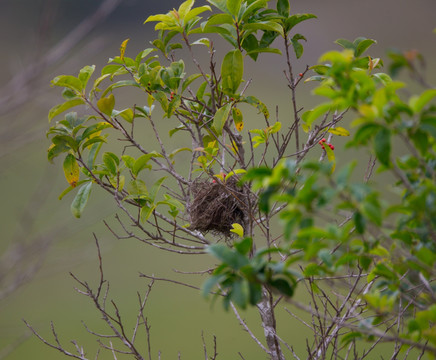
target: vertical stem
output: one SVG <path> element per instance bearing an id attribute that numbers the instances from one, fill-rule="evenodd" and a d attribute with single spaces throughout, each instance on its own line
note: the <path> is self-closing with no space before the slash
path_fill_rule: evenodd
<path id="1" fill-rule="evenodd" d="M 289 88 L 291 89 L 292 97 L 292 102 L 294 113 L 294 127 L 296 143 L 296 152 L 299 153 L 300 146 L 299 135 L 299 120 L 298 111 L 296 103 L 296 96 L 295 87 L 296 85 L 293 74 L 293 71 L 290 59 L 289 47 L 290 45 L 288 41 L 288 37 L 286 35 L 285 39 L 285 46 L 287 63 L 289 75 L 288 82 L 289 80 Z M 300 155 L 297 155 L 297 161 L 300 157 Z"/>
<path id="2" fill-rule="evenodd" d="M 261 302 L 257 305 L 262 322 L 262 327 L 264 331 L 266 341 L 270 354 L 270 360 L 285 360 L 279 341 L 276 335 L 276 322 L 275 315 L 274 311 L 273 298 L 270 292 L 265 288 L 263 290 L 263 298 Z"/>

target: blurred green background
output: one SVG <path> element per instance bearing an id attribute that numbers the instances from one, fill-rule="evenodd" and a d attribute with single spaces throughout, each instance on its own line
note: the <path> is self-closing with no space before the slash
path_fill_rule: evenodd
<path id="1" fill-rule="evenodd" d="M 44 336 L 50 338 L 50 321 L 54 322 L 62 343 L 71 349 L 70 340 L 75 339 L 86 349 L 89 357 L 94 358 L 98 343 L 82 326 L 82 319 L 93 330 L 107 332 L 88 300 L 74 291 L 75 284 L 69 272 L 96 285 L 99 276 L 93 233 L 100 239 L 105 275 L 111 285 L 110 298 L 116 301 L 125 319 L 133 326 L 138 303 L 136 291 L 145 292 L 148 282 L 138 276 L 139 272 L 186 281 L 199 285 L 204 280 L 175 273 L 172 268 L 187 272 L 201 270 L 208 266 L 210 258 L 180 257 L 160 252 L 132 240 L 117 241 L 104 226 L 102 219 L 114 224 L 115 205 L 96 189 L 82 219 L 74 219 L 69 210 L 72 195 L 59 202 L 58 195 L 67 186 L 58 160 L 54 166 L 46 161 L 47 140 L 44 133 L 48 130 L 47 111 L 60 101 L 59 91 L 49 87 L 50 79 L 59 74 L 76 74 L 82 66 L 94 64 L 101 70 L 108 58 L 118 54 L 120 43 L 129 37 L 128 53 L 135 54 L 154 38 L 152 24 L 142 24 L 150 14 L 164 13 L 182 3 L 177 0 L 124 0 L 120 1 L 84 0 L 0 0 L 0 37 L 1 41 L 0 74 L 0 167 L 1 211 L 0 274 L 0 359 L 16 360 L 27 359 L 59 359 L 62 355 L 34 339 L 21 320 L 26 319 Z M 291 12 L 296 13 L 312 12 L 319 17 L 298 26 L 298 31 L 308 39 L 303 57 L 294 65 L 297 73 L 315 62 L 322 53 L 337 47 L 332 43 L 338 38 L 353 39 L 360 36 L 376 39 L 379 43 L 371 49 L 371 54 L 385 58 L 387 48 L 418 49 L 427 60 L 428 82 L 436 84 L 435 57 L 436 34 L 432 32 L 436 25 L 434 18 L 436 4 L 435 0 L 351 0 L 291 0 Z M 179 351 L 183 360 L 203 357 L 202 332 L 211 352 L 213 334 L 217 337 L 218 351 L 221 359 L 238 359 L 238 351 L 247 359 L 265 359 L 264 355 L 241 327 L 232 313 L 224 313 L 219 303 L 212 306 L 194 290 L 164 282 L 155 284 L 145 312 L 150 324 L 153 359 L 161 351 L 161 359 L 176 359 Z M 282 69 L 286 68 L 282 58 L 267 54 L 256 63 L 250 61 L 245 77 L 255 79 L 250 90 L 272 109 L 277 105 L 286 110 L 289 105 Z M 278 315 L 278 326 L 282 337 L 304 353 L 306 332 L 302 326 L 284 312 Z M 262 337 L 256 312 L 246 311 L 241 314 L 252 327 L 257 336 Z M 317 100 L 310 97 L 310 85 L 301 94 L 300 103 L 309 108 Z M 350 155 L 337 154 L 339 161 L 346 161 Z M 104 2 L 108 13 L 98 11 Z"/>

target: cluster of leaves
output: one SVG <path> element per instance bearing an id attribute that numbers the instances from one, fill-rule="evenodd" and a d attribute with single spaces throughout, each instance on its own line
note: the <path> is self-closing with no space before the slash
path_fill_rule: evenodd
<path id="1" fill-rule="evenodd" d="M 378 59 L 358 57 L 373 41 L 358 39 L 354 43 L 343 40 L 337 42 L 346 49 L 341 52 L 329 52 L 320 58 L 330 63 L 313 66 L 318 75 L 310 79 L 322 82 L 313 92 L 331 100 L 304 114 L 303 119 L 308 131 L 313 131 L 314 121 L 327 112 L 353 109 L 357 117 L 350 125 L 355 128 L 353 139 L 346 146 L 367 149 L 379 162 L 379 173 L 389 172 L 397 181 L 386 189 L 367 181 L 351 182 L 355 161 L 342 169 L 335 176 L 332 171 L 333 163 L 327 164 L 286 160 L 274 168 L 258 168 L 249 171 L 245 178 L 264 190 L 260 197 L 260 209 L 266 213 L 273 212 L 279 203 L 285 206 L 280 216 L 284 225 L 284 235 L 289 247 L 281 249 L 284 253 L 291 254 L 286 266 L 296 262 L 303 264 L 303 276 L 307 278 L 339 275 L 350 269 L 360 269 L 367 274 L 365 279 L 372 289 L 362 297 L 375 314 L 370 320 L 365 319 L 361 326 L 364 331 L 355 331 L 346 340 L 365 336 L 371 328 L 400 315 L 405 328 L 395 335 L 406 339 L 436 345 L 436 287 L 434 283 L 436 259 L 436 200 L 436 107 L 432 104 L 436 91 L 431 89 L 405 100 L 398 92 L 405 84 L 393 81 L 387 74 L 371 72 L 381 63 Z M 368 171 L 372 169 L 375 163 L 368 165 Z"/>
<path id="2" fill-rule="evenodd" d="M 244 63 L 243 52 L 255 59 L 260 52 L 280 52 L 268 47 L 277 36 L 287 36 L 296 24 L 315 16 L 310 14 L 300 15 L 289 15 L 289 1 L 278 1 L 277 10 L 267 9 L 268 0 L 248 1 L 208 1 L 223 13 L 210 16 L 207 21 L 201 22 L 200 14 L 211 10 L 210 6 L 193 7 L 195 0 L 188 0 L 169 13 L 150 16 L 145 22 L 156 21 L 160 36 L 153 43 L 154 47 L 143 50 L 134 58 L 125 56 L 128 39 L 121 44 L 120 55 L 110 60 L 89 90 L 87 84 L 95 70 L 95 66 L 85 66 L 76 77 L 71 75 L 61 75 L 52 80 L 52 84 L 63 88 L 64 102 L 53 107 L 48 114 L 50 121 L 73 107 L 86 106 L 91 108 L 93 114 L 80 116 L 75 113 L 69 113 L 52 127 L 47 134 L 52 136 L 48 156 L 50 161 L 65 153 L 64 172 L 70 187 L 62 193 L 61 198 L 76 187 L 80 186 L 72 205 L 73 215 L 80 217 L 87 202 L 93 182 L 97 183 L 111 193 L 119 193 L 122 199 L 137 203 L 144 209 L 142 219 L 147 220 L 155 206 L 155 192 L 149 193 L 143 180 L 138 177 L 141 170 L 152 168 L 149 162 L 165 155 L 154 151 L 148 151 L 135 142 L 126 128 L 140 118 L 151 119 L 155 105 L 159 104 L 166 117 L 177 116 L 183 118 L 181 124 L 170 131 L 171 136 L 194 125 L 201 131 L 196 150 L 203 152 L 196 162 L 206 172 L 210 173 L 222 145 L 218 139 L 232 122 L 239 133 L 244 126 L 243 114 L 237 105 L 246 103 L 258 109 L 266 118 L 270 115 L 266 106 L 254 96 L 245 96 L 238 90 L 243 80 Z M 211 42 L 205 37 L 190 43 L 188 35 L 218 33 L 236 47 L 224 56 L 219 74 L 215 77 L 202 72 L 186 76 L 184 60 L 173 61 L 167 66 L 163 66 L 156 52 L 160 50 L 167 59 L 170 52 L 183 46 L 173 41 L 176 35 L 181 35 L 189 48 L 194 45 L 205 45 L 212 51 Z M 140 151 L 139 156 L 124 155 L 120 156 L 112 152 L 104 152 L 99 163 L 99 154 L 109 135 L 109 128 L 118 131 Z M 135 87 L 146 93 L 148 97 L 147 105 L 116 109 L 114 91 L 123 87 Z M 259 135 L 255 137 L 255 147 L 267 141 L 268 134 L 278 131 L 280 123 L 271 128 L 255 130 Z M 170 205 L 172 213 L 176 214 L 174 206 L 182 210 L 182 205 L 173 198 L 167 197 L 165 204 Z M 194 151 L 190 148 L 180 148 L 166 155 L 173 161 L 174 156 L 182 151 Z M 197 78 L 203 80 L 194 94 L 190 87 Z M 261 40 L 257 41 L 255 34 L 259 31 L 263 33 Z M 102 89 L 102 84 L 109 80 L 111 84 Z M 237 152 L 238 144 L 233 142 L 233 151 Z M 152 186 L 160 188 L 161 179 Z M 295 44 L 299 55 L 302 50 Z"/>
<path id="3" fill-rule="evenodd" d="M 232 302 L 242 308 L 261 302 L 265 291 L 292 298 L 297 282 L 309 279 L 312 291 L 318 291 L 317 279 L 355 274 L 368 285 L 361 299 L 375 315 L 360 322 L 362 329 L 347 335 L 344 342 L 377 334 L 377 325 L 403 319 L 395 338 L 401 337 L 406 344 L 428 342 L 436 349 L 436 288 L 434 284 L 436 256 L 436 107 L 431 104 L 436 95 L 436 90 L 430 89 L 405 101 L 400 92 L 405 85 L 378 71 L 383 65 L 381 59 L 363 55 L 375 41 L 370 39 L 337 40 L 343 51 L 328 51 L 312 69 L 316 73 L 305 81 L 319 81 L 314 93 L 328 100 L 301 115 L 294 104 L 294 124 L 286 127 L 278 121 L 271 125 L 267 106 L 253 95 L 244 95 L 249 84 L 242 88 L 245 58 L 257 59 L 260 53 L 282 53 L 272 45 L 275 39 L 283 38 L 289 65 L 289 48 L 293 47 L 296 59 L 302 56 L 304 35 L 292 32 L 297 24 L 316 17 L 312 14 L 290 14 L 289 0 L 278 0 L 275 9 L 268 8 L 269 0 L 207 0 L 220 12 L 203 19 L 200 15 L 213 9 L 209 5 L 194 7 L 194 0 L 188 0 L 168 13 L 150 16 L 145 22 L 157 22 L 158 38 L 146 49 L 133 58 L 126 56 L 127 40 L 122 43 L 119 56 L 111 59 L 91 86 L 87 85 L 96 68 L 86 65 L 77 76 L 63 75 L 54 78 L 52 84 L 63 88 L 64 101 L 50 110 L 49 121 L 80 105 L 86 114 L 68 113 L 48 131 L 52 143 L 48 151 L 49 161 L 63 155 L 63 169 L 69 186 L 60 196 L 79 188 L 71 206 L 74 216 L 80 217 L 88 200 L 92 185 L 96 184 L 111 194 L 136 227 L 148 236 L 152 245 L 186 253 L 207 251 L 221 262 L 202 288 L 205 295 L 218 289 L 215 293 L 223 296 L 225 309 Z M 195 175 L 219 179 L 224 190 L 227 179 L 244 174 L 240 194 L 247 194 L 245 203 L 241 200 L 245 224 L 234 224 L 232 231 L 240 238 L 232 243 L 210 245 L 203 235 L 191 230 L 180 212 L 184 212 L 190 201 L 190 186 L 195 180 Z M 360 182 L 352 181 L 356 161 L 337 171 L 334 147 L 322 146 L 328 162 L 303 161 L 308 151 L 324 136 L 348 136 L 353 132 L 353 137 L 347 146 L 367 150 L 380 165 L 379 172 L 389 172 L 397 181 L 391 189 L 394 202 L 369 181 L 375 162 L 369 161 L 367 178 Z M 163 144 L 155 121 L 156 108 L 164 118 L 177 119 L 178 123 L 168 132 L 171 137 L 177 133 L 188 135 L 190 147 L 169 149 L 170 144 Z M 145 95 L 146 105 L 116 108 L 115 92 L 124 87 L 132 88 Z M 160 150 L 148 150 L 135 136 L 134 123 L 145 122 L 154 134 Z M 233 47 L 224 55 L 219 68 L 215 67 L 213 41 L 197 37 L 216 33 Z M 263 117 L 268 125 L 263 129 L 254 129 L 243 119 L 242 104 L 253 106 Z M 179 192 L 163 185 L 166 175 L 151 184 L 146 183 L 146 169 L 164 172 L 176 182 Z M 184 60 L 175 60 L 174 51 L 185 46 L 199 72 L 187 75 Z M 119 153 L 101 150 L 113 131 L 128 145 Z M 283 225 L 283 242 L 276 241 L 270 233 L 269 220 L 278 213 Z M 192 53 L 195 45 L 208 51 L 211 59 L 206 72 Z M 266 247 L 255 251 L 255 226 L 264 231 Z M 294 78 L 290 64 L 286 76 L 290 90 L 294 92 L 299 80 Z M 284 159 L 292 134 L 296 134 L 296 153 Z M 175 157 L 182 152 L 191 154 L 190 166 L 176 162 Z M 277 155 L 270 164 L 265 155 L 271 142 L 276 145 Z M 307 142 L 300 149 L 298 134 L 300 126 L 307 134 Z M 264 148 L 259 167 L 254 166 L 255 148 Z M 347 112 L 357 116 L 349 125 L 342 125 Z M 252 149 L 251 160 L 247 163 L 244 157 L 245 148 Z M 242 133 L 247 127 L 251 133 L 246 146 Z M 150 233 L 143 225 L 147 222 L 155 227 L 156 233 Z M 407 66 L 398 56 L 396 68 Z M 168 210 L 169 218 L 159 212 L 164 205 Z M 397 139 L 404 145 L 396 150 Z M 160 226 L 158 218 L 170 227 Z"/>
<path id="4" fill-rule="evenodd" d="M 256 305 L 262 300 L 262 285 L 267 286 L 270 290 L 289 297 L 293 296 L 296 283 L 296 273 L 293 273 L 286 268 L 285 263 L 271 259 L 271 254 L 279 252 L 279 249 L 264 249 L 251 254 L 253 247 L 253 242 L 252 238 L 246 237 L 234 242 L 234 247 L 230 248 L 223 244 L 215 244 L 208 247 L 209 254 L 210 253 L 223 263 L 215 269 L 211 277 L 204 283 L 202 291 L 204 296 L 208 296 L 216 286 L 220 290 L 215 295 L 224 295 L 223 306 L 227 310 L 231 302 L 244 309 L 249 305 Z M 242 238 L 243 234 L 242 227 L 238 224 L 233 224 L 236 229 L 232 230 Z"/>

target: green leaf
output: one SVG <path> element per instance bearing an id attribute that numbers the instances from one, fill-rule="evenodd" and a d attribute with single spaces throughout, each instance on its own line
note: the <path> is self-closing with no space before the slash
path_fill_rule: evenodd
<path id="1" fill-rule="evenodd" d="M 290 9 L 289 0 L 278 0 L 277 3 L 277 10 L 279 14 L 280 15 L 286 17 L 290 16 L 289 15 Z"/>
<path id="2" fill-rule="evenodd" d="M 200 101 L 201 101 L 205 100 L 203 99 L 206 88 L 208 84 L 207 80 L 206 82 L 205 80 L 199 87 L 197 91 L 196 96 Z"/>
<path id="3" fill-rule="evenodd" d="M 205 5 L 206 6 L 201 6 L 190 10 L 186 15 L 184 18 L 185 24 L 198 15 L 204 12 L 205 11 L 212 11 L 212 10 L 209 6 Z"/>
<path id="4" fill-rule="evenodd" d="M 92 182 L 88 182 L 80 187 L 78 192 L 73 201 L 70 208 L 72 213 L 76 218 L 80 218 L 86 205 L 89 198 L 90 193 L 92 185 Z"/>
<path id="5" fill-rule="evenodd" d="M 265 213 L 268 213 L 270 209 L 270 198 L 276 194 L 277 190 L 275 187 L 269 187 L 262 191 L 259 198 L 259 205 L 258 205 L 260 210 Z"/>
<path id="6" fill-rule="evenodd" d="M 242 101 L 251 105 L 255 107 L 268 119 L 269 117 L 269 113 L 268 109 L 265 104 L 255 97 L 253 96 L 246 96 Z"/>
<path id="7" fill-rule="evenodd" d="M 240 84 L 242 80 L 244 68 L 243 57 L 241 53 L 238 49 L 234 49 L 226 54 L 223 60 L 221 68 L 222 86 L 223 91 L 228 95 L 232 95 L 236 93 Z"/>
<path id="8" fill-rule="evenodd" d="M 76 106 L 81 105 L 85 103 L 83 99 L 79 98 L 75 98 L 58 105 L 57 105 L 50 109 L 48 116 L 49 123 L 55 116 L 56 116 L 69 109 Z"/>
<path id="9" fill-rule="evenodd" d="M 194 4 L 195 0 L 186 0 L 179 6 L 178 13 L 181 19 L 184 19 L 185 17 L 191 9 Z"/>
<path id="10" fill-rule="evenodd" d="M 75 152 L 77 152 L 78 148 L 78 144 L 76 140 L 72 137 L 67 135 L 57 135 L 52 138 L 52 143 L 56 145 L 61 145 L 68 146 Z"/>
<path id="11" fill-rule="evenodd" d="M 126 71 L 123 65 L 117 64 L 109 64 L 102 68 L 101 72 L 101 76 L 95 80 L 94 84 L 94 88 L 95 88 L 105 79 L 112 75 L 116 75 L 117 74 L 126 73 Z M 114 77 L 113 76 L 110 78 L 112 79 Z M 121 71 L 118 73 L 119 69 Z"/>
<path id="12" fill-rule="evenodd" d="M 354 51 L 355 50 L 355 46 L 351 41 L 344 39 L 338 39 L 334 42 L 337 44 L 341 46 L 345 49 L 350 49 Z"/>
<path id="13" fill-rule="evenodd" d="M 67 180 L 71 187 L 76 187 L 79 180 L 80 170 L 79 166 L 73 154 L 67 154 L 67 155 L 63 163 L 63 168 L 65 176 Z"/>
<path id="14" fill-rule="evenodd" d="M 181 97 L 178 95 L 174 95 L 174 97 L 169 103 L 166 115 L 169 119 L 179 107 L 181 103 Z"/>
<path id="15" fill-rule="evenodd" d="M 112 175 L 116 175 L 117 173 L 117 166 L 119 162 L 119 160 L 117 164 L 117 159 L 118 159 L 115 154 L 108 152 L 107 152 L 103 154 L 103 161 L 106 168 Z"/>
<path id="16" fill-rule="evenodd" d="M 132 156 L 128 155 L 122 155 L 121 159 L 127 167 L 128 168 L 131 170 L 132 170 L 135 162 L 135 160 Z"/>
<path id="17" fill-rule="evenodd" d="M 317 16 L 313 14 L 294 14 L 286 19 L 285 24 L 285 32 L 287 33 L 295 26 L 299 23 L 313 18 L 317 18 Z"/>
<path id="18" fill-rule="evenodd" d="M 58 197 L 59 200 L 62 200 L 64 196 L 65 196 L 73 190 L 75 189 L 74 187 L 70 186 L 64 190 Z M 85 183 L 89 182 L 88 178 L 87 180 L 82 180 L 77 183 L 76 186 L 83 185 L 81 184 Z"/>
<path id="19" fill-rule="evenodd" d="M 183 93 L 191 83 L 202 76 L 202 74 L 195 74 L 191 75 L 187 78 L 184 81 L 182 85 L 181 92 Z"/>
<path id="20" fill-rule="evenodd" d="M 167 96 L 163 91 L 157 91 L 157 92 L 153 94 L 153 96 L 161 105 L 161 106 L 165 113 L 167 113 L 168 112 L 169 104 Z"/>
<path id="21" fill-rule="evenodd" d="M 353 215 L 353 219 L 357 233 L 359 234 L 363 234 L 365 230 L 365 219 L 360 212 L 356 211 Z"/>
<path id="22" fill-rule="evenodd" d="M 139 66 L 140 62 L 152 52 L 157 50 L 153 48 L 148 48 L 144 50 L 140 52 L 139 52 L 135 59 L 135 63 Z"/>
<path id="23" fill-rule="evenodd" d="M 89 79 L 93 73 L 95 69 L 95 65 L 91 66 L 86 66 L 81 69 L 78 77 L 82 84 L 83 89 L 86 89 L 87 84 Z"/>
<path id="24" fill-rule="evenodd" d="M 269 285 L 276 289 L 282 294 L 289 297 L 292 297 L 294 293 L 294 290 L 290 283 L 284 279 L 273 279 L 268 282 Z"/>
<path id="25" fill-rule="evenodd" d="M 148 220 L 153 213 L 156 208 L 156 206 L 155 204 L 147 205 L 147 204 L 143 206 L 140 211 L 140 218 L 141 222 L 144 222 Z"/>
<path id="26" fill-rule="evenodd" d="M 132 109 L 131 108 L 127 108 L 119 111 L 113 110 L 112 115 L 113 117 L 120 116 L 128 122 L 131 123 L 133 122 L 134 113 Z"/>
<path id="27" fill-rule="evenodd" d="M 313 263 L 309 263 L 304 269 L 304 275 L 307 277 L 317 275 L 319 275 L 321 271 L 322 273 L 322 267 L 317 264 Z"/>
<path id="28" fill-rule="evenodd" d="M 249 51 L 247 51 L 247 54 L 255 60 L 256 60 L 258 54 L 261 53 L 272 53 L 281 55 L 282 53 L 279 49 L 273 48 L 260 48 L 259 46 L 259 48 Z"/>
<path id="29" fill-rule="evenodd" d="M 322 115 L 324 115 L 329 112 L 330 112 L 332 106 L 331 103 L 322 103 L 313 109 L 306 112 L 302 115 L 302 119 L 304 123 L 305 123 L 309 126 L 311 126 L 313 122 L 317 119 Z"/>
<path id="30" fill-rule="evenodd" d="M 65 100 L 69 100 L 74 99 L 78 97 L 77 93 L 72 90 L 68 88 L 64 88 L 62 92 L 62 96 Z"/>
<path id="31" fill-rule="evenodd" d="M 415 254 L 418 259 L 430 267 L 433 267 L 435 262 L 436 262 L 436 254 L 431 250 L 424 246 L 422 246 Z"/>
<path id="32" fill-rule="evenodd" d="M 261 9 L 262 8 L 266 8 L 268 5 L 268 1 L 270 0 L 249 0 L 251 1 L 246 1 L 247 5 L 248 5 L 245 10 L 244 10 L 240 20 L 246 21 L 251 17 L 254 12 Z"/>
<path id="33" fill-rule="evenodd" d="M 139 157 L 135 162 L 133 166 L 132 171 L 133 175 L 136 176 L 140 173 L 139 172 L 146 168 L 150 169 L 153 167 L 150 165 L 148 165 L 148 161 L 153 157 L 156 155 L 154 153 L 150 153 L 148 154 L 144 154 Z"/>
<path id="34" fill-rule="evenodd" d="M 281 122 L 278 122 L 278 121 L 273 124 L 275 125 L 270 126 L 267 128 L 268 134 L 273 134 L 279 132 L 281 128 Z"/>
<path id="35" fill-rule="evenodd" d="M 368 219 L 369 219 L 373 222 L 378 226 L 380 227 L 382 224 L 382 210 L 376 194 L 370 194 L 365 200 L 362 205 L 362 211 Z"/>
<path id="36" fill-rule="evenodd" d="M 229 103 L 219 109 L 218 110 L 215 114 L 212 125 L 218 135 L 222 135 L 222 131 L 225 124 L 229 116 L 230 111 L 231 107 L 231 104 Z"/>
<path id="37" fill-rule="evenodd" d="M 229 14 L 214 14 L 216 15 L 212 15 L 204 25 L 204 27 L 205 31 L 208 27 L 217 27 L 221 26 L 225 24 L 233 25 L 234 21 L 233 22 L 233 17 Z"/>
<path id="38" fill-rule="evenodd" d="M 372 44 L 376 43 L 376 41 L 371 39 L 359 38 L 354 41 L 355 45 L 357 43 L 355 50 L 355 55 L 356 57 L 360 57 Z"/>
<path id="39" fill-rule="evenodd" d="M 330 63 L 340 66 L 337 64 L 347 64 L 352 62 L 353 58 L 353 52 L 350 50 L 346 49 L 341 52 L 337 51 L 329 51 L 321 55 L 319 62 L 332 62 Z M 353 73 L 356 74 L 358 73 Z"/>
<path id="40" fill-rule="evenodd" d="M 148 193 L 146 185 L 144 181 L 140 179 L 134 179 L 136 180 L 132 180 L 127 186 L 127 190 L 131 196 L 132 195 L 137 196 L 144 195 L 148 196 Z"/>
<path id="41" fill-rule="evenodd" d="M 234 270 L 238 270 L 242 267 L 248 264 L 249 262 L 248 258 L 240 253 L 229 248 L 225 245 L 221 244 L 214 244 L 207 247 L 207 251 L 221 261 Z"/>
<path id="42" fill-rule="evenodd" d="M 171 159 L 175 157 L 174 156 L 181 152 L 186 151 L 192 152 L 192 149 L 188 147 L 183 147 L 185 148 L 178 148 L 174 150 L 169 154 L 169 158 Z"/>
<path id="43" fill-rule="evenodd" d="M 211 4 L 220 10 L 227 13 L 228 11 L 226 4 L 226 0 L 207 0 L 207 2 Z"/>
<path id="44" fill-rule="evenodd" d="M 210 40 L 207 38 L 202 38 L 197 40 L 194 42 L 190 44 L 192 45 L 203 45 L 209 48 L 210 46 Z M 192 74 L 191 76 L 193 76 Z"/>
<path id="45" fill-rule="evenodd" d="M 111 94 L 107 97 L 103 97 L 101 98 L 97 101 L 97 105 L 98 109 L 106 115 L 111 116 L 112 114 L 112 110 L 114 109 L 115 103 L 115 98 L 113 94 Z"/>
<path id="46" fill-rule="evenodd" d="M 344 188 L 348 182 L 351 176 L 353 171 L 357 165 L 357 161 L 355 160 L 351 162 L 350 162 L 341 169 L 337 175 L 336 181 L 338 186 L 338 188 Z"/>
<path id="47" fill-rule="evenodd" d="M 380 125 L 376 123 L 370 122 L 362 125 L 356 132 L 354 136 L 353 142 L 355 145 L 362 144 L 366 144 L 370 138 L 371 138 L 376 134 L 379 129 L 381 129 L 381 125 Z"/>
<path id="48" fill-rule="evenodd" d="M 102 131 L 102 130 L 107 128 L 112 127 L 112 125 L 106 122 L 100 122 L 96 124 L 94 124 L 86 128 L 82 135 L 82 139 L 85 139 L 98 132 Z"/>
<path id="49" fill-rule="evenodd" d="M 241 309 L 245 309 L 247 306 L 249 298 L 249 285 L 246 279 L 237 279 L 233 284 L 230 296 L 231 301 L 238 305 Z"/>
<path id="50" fill-rule="evenodd" d="M 107 93 L 108 93 L 114 90 L 115 89 L 128 86 L 139 87 L 139 83 L 134 80 L 123 80 L 116 82 L 107 87 L 102 94 L 102 97 L 105 97 Z"/>
<path id="51" fill-rule="evenodd" d="M 241 5 L 242 0 L 227 0 L 226 5 L 227 9 L 231 12 L 230 13 L 236 17 L 238 16 Z"/>
<path id="52" fill-rule="evenodd" d="M 420 113 L 427 104 L 435 97 L 436 97 L 436 89 L 431 89 L 424 91 L 420 96 L 416 96 L 412 97 L 409 101 L 409 105 L 412 109 L 415 114 Z"/>
<path id="53" fill-rule="evenodd" d="M 156 15 L 152 15 L 147 18 L 144 22 L 144 24 L 148 22 L 156 21 L 161 22 L 172 22 L 174 19 L 175 18 L 167 14 L 158 14 Z"/>
<path id="54" fill-rule="evenodd" d="M 93 137 L 83 143 L 82 144 L 82 150 L 88 147 L 97 143 L 106 143 L 106 138 L 104 137 L 98 136 L 94 136 L 96 137 Z"/>
<path id="55" fill-rule="evenodd" d="M 69 75 L 63 75 L 55 77 L 52 81 L 52 84 L 56 86 L 65 87 L 69 88 L 77 92 L 77 93 L 81 93 L 83 88 L 83 86 L 82 82 L 79 78 Z"/>
<path id="56" fill-rule="evenodd" d="M 158 204 L 165 204 L 178 209 L 180 210 L 184 210 L 184 206 L 181 202 L 170 196 L 166 194 L 164 194 L 164 196 L 165 200 L 163 201 L 158 202 Z"/>
<path id="57" fill-rule="evenodd" d="M 244 36 L 242 39 L 241 44 L 242 42 L 242 47 L 253 60 L 256 61 L 258 56 L 258 51 L 255 51 L 260 49 L 258 41 L 255 35 L 254 35 L 250 33 L 246 33 L 249 35 Z"/>
<path id="58" fill-rule="evenodd" d="M 154 183 L 150 191 L 150 200 L 153 202 L 155 202 L 156 197 L 159 190 L 162 184 L 165 180 L 168 177 L 162 177 Z"/>
<path id="59" fill-rule="evenodd" d="M 352 331 L 345 335 L 341 338 L 341 344 L 347 345 L 357 339 L 358 339 L 362 338 L 362 334 L 360 332 L 356 331 Z"/>
<path id="60" fill-rule="evenodd" d="M 53 162 L 53 159 L 61 154 L 70 150 L 70 148 L 68 145 L 67 147 L 65 143 L 62 143 L 58 144 L 51 144 L 51 145 L 48 149 L 47 157 L 50 162 Z"/>
<path id="61" fill-rule="evenodd" d="M 202 292 L 203 297 L 207 297 L 214 287 L 219 284 L 224 280 L 226 279 L 226 275 L 221 275 L 214 275 L 208 278 L 203 284 L 201 294 Z"/>
<path id="62" fill-rule="evenodd" d="M 251 238 L 250 237 L 246 237 L 248 238 L 245 238 L 239 242 L 235 243 L 235 247 L 237 251 L 243 255 L 248 255 L 249 253 L 253 248 L 253 242 Z M 238 236 L 239 234 L 242 239 L 243 235 L 243 230 L 241 226 L 241 229 L 238 229 Z M 233 224 L 235 230 L 235 225 L 240 225 L 238 224 Z"/>
<path id="63" fill-rule="evenodd" d="M 262 48 L 268 48 L 278 36 L 279 35 L 277 32 L 271 31 L 265 31 L 262 36 L 259 42 L 259 46 Z"/>
<path id="64" fill-rule="evenodd" d="M 391 83 L 392 83 L 392 78 L 388 75 L 384 73 L 375 73 L 377 74 L 373 74 L 373 77 L 378 80 L 385 86 Z"/>
<path id="65" fill-rule="evenodd" d="M 389 129 L 382 127 L 376 134 L 374 138 L 374 145 L 375 153 L 378 159 L 384 166 L 389 167 L 390 162 L 391 144 L 390 137 L 391 139 L 391 133 Z"/>
<path id="66" fill-rule="evenodd" d="M 291 40 L 292 46 L 293 44 L 294 51 L 296 55 L 297 59 L 298 59 L 302 56 L 304 49 L 302 45 L 300 44 L 299 40 L 303 40 L 306 41 L 306 39 L 303 35 L 299 34 L 295 34 Z"/>
<path id="67" fill-rule="evenodd" d="M 95 143 L 92 145 L 90 150 L 88 154 L 87 164 L 88 168 L 92 169 L 94 165 L 96 158 L 102 146 L 103 141 L 102 141 Z"/>
<path id="68" fill-rule="evenodd" d="M 284 37 L 283 27 L 279 24 L 277 22 L 271 21 L 259 21 L 252 23 L 248 23 L 243 26 L 243 30 L 246 31 L 255 31 L 259 30 L 268 31 L 272 31 L 276 32 Z"/>

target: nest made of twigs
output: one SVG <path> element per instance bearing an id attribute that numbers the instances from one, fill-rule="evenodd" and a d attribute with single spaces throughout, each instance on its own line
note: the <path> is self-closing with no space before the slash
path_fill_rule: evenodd
<path id="1" fill-rule="evenodd" d="M 211 232 L 215 234 L 222 234 L 227 237 L 232 235 L 232 224 L 237 223 L 243 225 L 244 214 L 243 210 L 245 201 L 245 195 L 241 187 L 237 186 L 237 182 L 234 178 L 230 178 L 226 181 L 205 179 L 199 179 L 192 183 L 191 190 L 193 198 L 189 207 L 190 223 L 190 229 L 199 231 L 203 233 Z"/>

